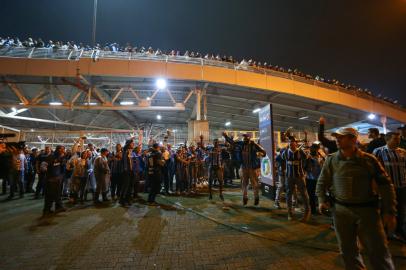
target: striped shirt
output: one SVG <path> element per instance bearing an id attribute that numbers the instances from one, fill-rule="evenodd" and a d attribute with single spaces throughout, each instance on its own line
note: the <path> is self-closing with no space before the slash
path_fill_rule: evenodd
<path id="1" fill-rule="evenodd" d="M 375 149 L 373 153 L 381 163 L 384 167 L 386 171 L 389 175 L 396 189 L 397 188 L 401 188 L 406 187 L 406 150 L 399 147 L 393 150 L 389 149 L 387 145 Z"/>
<path id="2" fill-rule="evenodd" d="M 221 167 L 223 162 L 222 159 L 221 153 L 221 149 L 219 148 L 212 148 L 209 152 L 208 156 L 209 166 L 216 167 Z"/>
<path id="3" fill-rule="evenodd" d="M 304 163 L 307 157 L 303 150 L 299 149 L 293 151 L 289 148 L 283 152 L 282 157 L 283 159 L 286 163 L 286 177 L 302 177 L 304 174 Z"/>

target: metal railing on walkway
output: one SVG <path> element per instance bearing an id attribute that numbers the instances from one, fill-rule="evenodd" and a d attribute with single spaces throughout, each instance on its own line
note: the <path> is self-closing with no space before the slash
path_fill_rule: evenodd
<path id="1" fill-rule="evenodd" d="M 212 66 L 224 68 L 251 72 L 278 77 L 325 88 L 349 94 L 366 99 L 374 99 L 374 101 L 400 109 L 404 109 L 403 107 L 381 99 L 366 93 L 347 89 L 338 85 L 328 83 L 317 80 L 295 75 L 290 73 L 246 65 L 238 64 L 224 61 L 184 56 L 160 55 L 151 54 L 147 52 L 143 53 L 137 52 L 120 52 L 97 50 L 84 50 L 41 48 L 11 47 L 4 47 L 0 49 L 0 57 L 45 59 L 66 60 L 77 61 L 82 58 L 91 58 L 96 61 L 99 59 L 111 59 L 136 60 L 170 62 L 207 66 Z"/>

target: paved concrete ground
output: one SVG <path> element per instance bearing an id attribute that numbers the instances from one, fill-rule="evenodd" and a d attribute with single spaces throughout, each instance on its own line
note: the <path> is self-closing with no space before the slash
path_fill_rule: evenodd
<path id="1" fill-rule="evenodd" d="M 163 196 L 158 198 L 159 206 L 148 206 L 142 199 L 128 208 L 122 208 L 112 202 L 96 208 L 89 202 L 82 205 L 69 207 L 69 211 L 45 219 L 40 218 L 43 200 L 33 200 L 29 194 L 25 198 L 0 203 L 0 269 L 190 269 L 342 269 L 342 264 L 337 251 L 334 233 L 329 227 L 329 218 L 317 216 L 308 224 L 303 224 L 297 221 L 287 222 L 286 210 L 271 210 L 271 201 L 262 197 L 259 208 L 252 206 L 253 200 L 249 200 L 249 206 L 242 208 L 240 194 L 238 188 L 227 188 L 224 204 L 215 196 L 212 202 L 208 200 L 206 194 L 191 197 Z M 393 243 L 391 247 L 395 256 L 396 269 L 406 269 L 406 247 Z"/>

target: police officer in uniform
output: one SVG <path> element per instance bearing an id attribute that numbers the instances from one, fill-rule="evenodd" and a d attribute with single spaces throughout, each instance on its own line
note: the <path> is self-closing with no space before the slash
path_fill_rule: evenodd
<path id="1" fill-rule="evenodd" d="M 360 254 L 357 239 L 362 243 L 373 269 L 395 269 L 388 248 L 384 227 L 389 231 L 393 231 L 396 225 L 396 205 L 394 188 L 388 176 L 378 161 L 374 156 L 359 150 L 356 145 L 358 133 L 354 128 L 345 127 L 332 134 L 337 140 L 339 151 L 328 156 L 324 164 L 318 180 L 316 191 L 319 202 L 319 208 L 321 212 L 330 207 L 332 208 L 335 230 L 341 254 L 344 260 L 346 269 L 366 269 Z M 381 208 L 379 210 L 378 193 L 381 199 Z"/>
<path id="2" fill-rule="evenodd" d="M 62 204 L 61 196 L 63 179 L 64 175 L 64 167 L 65 158 L 64 160 L 65 151 L 65 147 L 61 145 L 58 145 L 53 153 L 44 160 L 47 164 L 46 170 L 45 191 L 43 215 L 47 215 L 51 213 L 52 204 L 55 203 L 55 212 L 59 212 L 66 211 Z"/>
<path id="3" fill-rule="evenodd" d="M 162 169 L 165 163 L 162 156 L 162 151 L 161 153 L 159 145 L 158 143 L 154 143 L 152 147 L 152 149 L 149 155 L 148 156 L 148 175 L 150 183 L 150 190 L 148 198 L 148 202 L 151 204 L 154 204 L 156 195 L 160 193 L 161 185 Z"/>

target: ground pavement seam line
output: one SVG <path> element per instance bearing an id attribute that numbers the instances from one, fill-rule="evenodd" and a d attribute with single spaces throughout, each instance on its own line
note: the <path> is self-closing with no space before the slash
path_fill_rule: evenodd
<path id="1" fill-rule="evenodd" d="M 339 253 L 339 251 L 335 249 L 322 248 L 298 243 L 284 242 L 280 240 L 264 236 L 260 234 L 256 233 L 246 230 L 244 230 L 232 225 L 224 223 L 216 219 L 198 212 L 194 210 L 191 208 L 187 208 L 181 205 L 177 204 L 176 204 L 172 201 L 166 198 L 167 197 L 159 197 L 161 198 L 167 202 L 168 202 L 173 206 L 192 213 L 199 216 L 221 225 L 243 233 L 246 233 L 256 237 L 259 238 L 280 243 L 282 243 L 293 246 L 300 247 L 317 250 L 329 252 Z M 392 255 L 392 257 L 400 258 L 402 259 L 406 259 L 406 256 Z"/>

